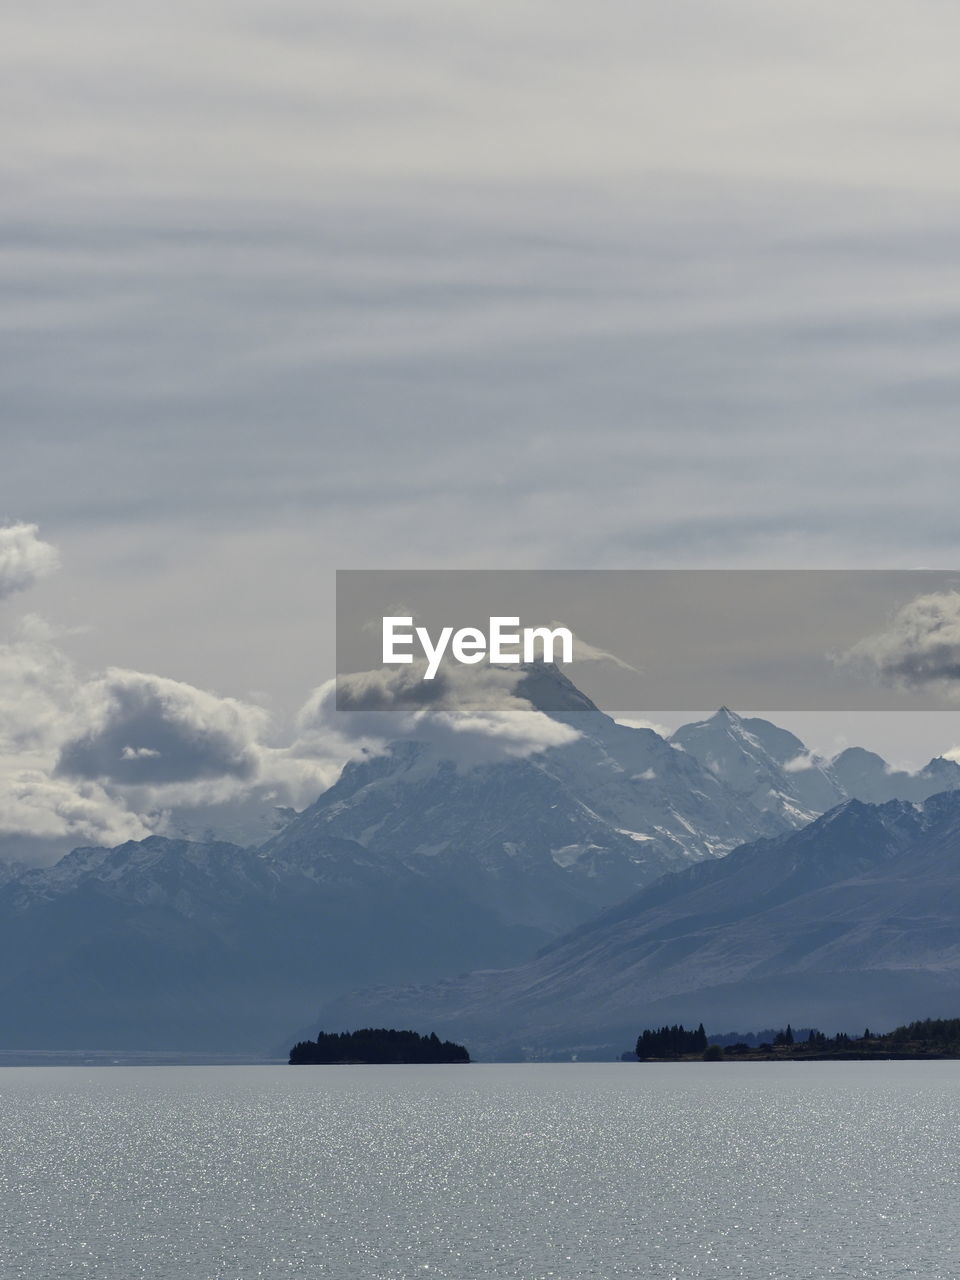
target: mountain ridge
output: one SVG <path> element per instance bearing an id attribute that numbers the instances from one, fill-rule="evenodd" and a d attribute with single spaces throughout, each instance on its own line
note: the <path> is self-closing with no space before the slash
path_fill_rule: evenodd
<path id="1" fill-rule="evenodd" d="M 0 886 L 0 1046 L 95 1043 L 134 1048 L 262 1049 L 280 1042 L 310 1009 L 353 988 L 391 982 L 436 983 L 451 974 L 515 966 L 675 872 L 710 867 L 744 843 L 770 850 L 811 818 L 810 797 L 784 768 L 800 740 L 768 722 L 741 719 L 729 710 L 667 740 L 653 730 L 621 725 L 583 696 L 558 669 L 543 664 L 524 673 L 520 688 L 579 732 L 575 741 L 523 758 L 461 768 L 424 742 L 406 740 L 346 765 L 335 785 L 258 847 L 157 835 L 109 849 L 77 848 L 51 867 L 15 870 Z"/>

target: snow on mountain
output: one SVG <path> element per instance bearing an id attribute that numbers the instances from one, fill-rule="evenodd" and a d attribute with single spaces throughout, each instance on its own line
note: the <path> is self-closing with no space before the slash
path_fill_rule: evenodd
<path id="1" fill-rule="evenodd" d="M 938 756 L 916 774 L 890 768 L 880 756 L 860 748 L 849 748 L 830 760 L 809 752 L 800 738 L 764 719 L 742 717 L 724 707 L 708 719 L 680 727 L 669 741 L 695 757 L 707 769 L 763 812 L 779 815 L 788 826 L 812 819 L 845 799 L 854 798 L 876 803 L 894 799 L 922 801 L 935 793 L 960 787 L 960 764 Z"/>
<path id="2" fill-rule="evenodd" d="M 280 814 L 286 825 L 258 848 L 207 838 L 190 840 L 158 836 L 110 849 L 77 849 L 52 866 L 0 875 L 0 1044 L 247 1049 L 271 1047 L 322 999 L 379 981 L 428 983 L 472 968 L 512 966 L 668 873 L 716 863 L 737 846 L 790 833 L 855 787 L 956 785 L 960 767 L 940 760 L 919 776 L 892 774 L 845 753 L 836 768 L 810 760 L 800 740 L 766 721 L 739 718 L 728 710 L 678 731 L 669 742 L 652 730 L 621 725 L 599 710 L 556 668 L 540 663 L 526 672 L 519 692 L 537 708 L 576 729 L 575 740 L 525 757 L 459 767 L 423 741 L 405 740 L 347 766 L 336 784 L 300 814 Z M 252 815 L 244 811 L 237 820 L 244 831 Z"/>
<path id="3" fill-rule="evenodd" d="M 346 839 L 398 863 L 499 914 L 505 923 L 538 929 L 544 941 L 670 870 L 725 853 L 747 839 L 781 830 L 795 820 L 756 809 L 689 754 L 675 750 L 654 731 L 621 726 L 590 703 L 558 670 L 541 666 L 520 691 L 536 706 L 550 706 L 549 714 L 577 728 L 577 740 L 524 759 L 461 770 L 416 741 L 397 744 L 388 754 L 347 765 L 337 783 L 263 848 L 273 856 L 305 867 L 331 836 Z"/>
<path id="4" fill-rule="evenodd" d="M 779 815 L 790 825 L 809 820 L 846 798 L 848 794 L 838 783 L 826 762 L 810 755 L 801 740 L 794 735 L 763 719 L 741 717 L 724 707 L 707 720 L 683 726 L 671 736 L 670 742 L 694 757 L 720 780 L 748 799 L 760 811 Z"/>
<path id="5" fill-rule="evenodd" d="M 960 787 L 960 764 L 942 757 L 933 758 L 922 770 L 914 773 L 891 769 L 879 755 L 861 748 L 847 748 L 830 762 L 830 772 L 846 794 L 874 803 L 879 803 L 896 798 L 922 801 L 934 794 Z"/>

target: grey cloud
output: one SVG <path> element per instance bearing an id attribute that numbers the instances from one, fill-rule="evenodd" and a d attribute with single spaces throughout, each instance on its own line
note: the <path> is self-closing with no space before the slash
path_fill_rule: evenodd
<path id="1" fill-rule="evenodd" d="M 898 610 L 887 628 L 855 645 L 846 656 L 847 661 L 865 665 L 884 683 L 916 689 L 932 687 L 960 699 L 960 591 L 947 591 L 918 596 Z"/>
<path id="2" fill-rule="evenodd" d="M 402 709 L 415 710 L 449 702 L 454 678 L 442 669 L 432 681 L 423 680 L 424 663 L 399 667 L 395 672 L 382 670 L 359 673 L 341 679 L 336 699 L 338 711 L 352 713 L 350 722 L 358 726 L 364 722 L 360 713 L 395 711 Z M 301 711 L 300 724 L 312 718 L 314 711 Z M 325 706 L 326 694 L 321 701 Z"/>
<path id="3" fill-rule="evenodd" d="M 213 779 L 253 780 L 258 770 L 257 734 L 263 727 L 264 713 L 235 700 L 220 698 L 189 685 L 157 676 L 115 669 L 84 686 L 81 692 L 79 716 L 84 727 L 78 735 L 62 744 L 56 767 L 56 775 L 105 780 L 121 786 L 160 786 Z"/>

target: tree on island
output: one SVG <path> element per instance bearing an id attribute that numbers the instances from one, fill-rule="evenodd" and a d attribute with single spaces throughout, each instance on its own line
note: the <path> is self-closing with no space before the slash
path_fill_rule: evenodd
<path id="1" fill-rule="evenodd" d="M 706 1052 L 707 1046 L 707 1038 L 702 1022 L 696 1030 L 686 1030 L 682 1024 L 662 1027 L 656 1030 L 644 1030 L 638 1038 L 636 1046 L 636 1056 L 641 1059 L 656 1058 L 676 1058 L 686 1054 Z"/>
<path id="2" fill-rule="evenodd" d="M 289 1063 L 293 1065 L 350 1063 L 371 1064 L 409 1064 L 470 1063 L 470 1057 L 465 1047 L 450 1041 L 441 1041 L 435 1033 L 425 1036 L 413 1031 L 378 1028 L 364 1028 L 354 1032 L 332 1033 L 320 1032 L 316 1041 L 304 1041 L 294 1045 L 290 1052 Z"/>

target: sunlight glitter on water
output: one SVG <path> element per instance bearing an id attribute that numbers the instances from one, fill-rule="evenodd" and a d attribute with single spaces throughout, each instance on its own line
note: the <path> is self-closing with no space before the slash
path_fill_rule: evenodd
<path id="1" fill-rule="evenodd" d="M 539 1065 L 401 1068 L 11 1068 L 0 1072 L 0 1203 L 7 1228 L 0 1244 L 0 1274 L 7 1280 L 54 1280 L 73 1275 L 108 1280 L 272 1280 L 293 1276 L 357 1280 L 611 1280 L 639 1276 L 688 1278 L 917 1277 L 952 1280 L 960 1273 L 960 1230 L 955 1212 L 960 1180 L 960 1062 L 919 1064 Z"/>

